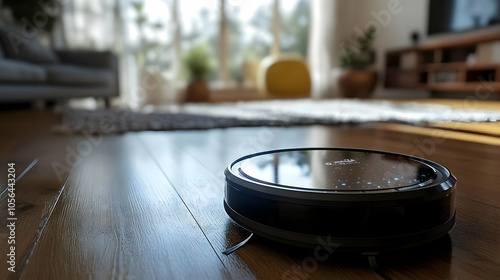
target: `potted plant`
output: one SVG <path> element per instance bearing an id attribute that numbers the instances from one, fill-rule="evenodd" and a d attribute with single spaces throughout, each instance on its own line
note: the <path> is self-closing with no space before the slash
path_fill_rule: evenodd
<path id="1" fill-rule="evenodd" d="M 341 51 L 339 61 L 340 66 L 342 69 L 337 78 L 337 87 L 342 97 L 368 98 L 376 87 L 378 77 L 377 72 L 369 68 L 376 62 L 376 54 L 372 47 L 372 44 L 375 36 L 376 30 L 373 26 L 357 38 L 355 36 L 355 45 L 345 45 Z"/>
<path id="2" fill-rule="evenodd" d="M 185 70 L 186 70 L 189 77 L 189 82 L 186 91 L 186 102 L 208 102 L 210 93 L 206 80 L 206 79 L 213 69 L 211 60 L 206 44 L 199 44 L 194 46 L 186 52 L 183 58 Z"/>

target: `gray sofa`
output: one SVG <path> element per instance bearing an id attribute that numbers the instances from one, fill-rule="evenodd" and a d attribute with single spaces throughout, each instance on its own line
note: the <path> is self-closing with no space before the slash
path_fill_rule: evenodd
<path id="1" fill-rule="evenodd" d="M 25 31 L 0 26 L 0 103 L 8 103 L 53 100 L 61 100 L 71 98 L 93 97 L 104 98 L 109 105 L 109 98 L 119 96 L 118 62 L 116 56 L 109 52 L 85 51 L 53 51 L 42 46 Z"/>

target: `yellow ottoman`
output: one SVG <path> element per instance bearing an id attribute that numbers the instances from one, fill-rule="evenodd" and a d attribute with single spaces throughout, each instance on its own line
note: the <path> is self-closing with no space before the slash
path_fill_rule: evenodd
<path id="1" fill-rule="evenodd" d="M 270 56 L 263 59 L 260 64 L 257 79 L 257 87 L 260 93 L 280 97 L 305 97 L 310 95 L 311 87 L 311 80 L 308 68 L 304 60 L 300 55 L 290 54 L 285 54 L 278 57 L 274 57 Z"/>

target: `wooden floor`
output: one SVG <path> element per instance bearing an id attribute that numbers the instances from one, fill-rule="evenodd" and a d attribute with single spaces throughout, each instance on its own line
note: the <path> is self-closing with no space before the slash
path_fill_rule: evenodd
<path id="1" fill-rule="evenodd" d="M 216 129 L 204 131 L 143 132 L 108 136 L 62 135 L 52 133 L 49 128 L 58 121 L 56 116 L 46 111 L 21 110 L 0 113 L 1 143 L 1 182 L 0 279 L 307 279 L 383 279 L 368 264 L 367 258 L 334 254 L 324 262 L 312 262 L 313 251 L 288 247 L 257 238 L 231 255 L 222 255 L 222 251 L 246 238 L 248 234 L 231 221 L 223 209 L 224 168 L 232 159 L 248 153 L 269 149 L 295 147 L 352 147 L 383 150 L 426 157 L 447 166 L 458 178 L 457 207 L 457 224 L 448 236 L 424 247 L 380 257 L 379 262 L 386 275 L 394 279 L 499 279 L 500 269 L 500 138 L 497 134 L 471 133 L 466 129 L 459 131 L 398 125 L 376 124 L 356 125 Z M 7 255 L 9 251 L 7 221 L 7 165 L 15 161 L 17 177 L 27 170 L 16 182 L 16 273 L 8 272 Z"/>

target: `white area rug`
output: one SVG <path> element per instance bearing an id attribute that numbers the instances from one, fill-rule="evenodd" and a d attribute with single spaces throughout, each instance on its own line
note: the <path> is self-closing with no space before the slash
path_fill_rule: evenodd
<path id="1" fill-rule="evenodd" d="M 431 122 L 495 122 L 500 121 L 500 111 L 473 110 L 455 109 L 449 106 L 408 102 L 375 101 L 351 99 L 319 100 L 303 99 L 299 100 L 282 100 L 211 104 L 200 104 L 172 105 L 159 108 L 145 108 L 139 111 L 112 109 L 92 110 L 71 110 L 67 109 L 62 112 L 62 124 L 55 129 L 62 132 L 79 133 L 83 132 L 94 133 L 118 133 L 130 131 L 158 130 L 199 129 L 221 128 L 241 126 L 283 126 L 317 124 L 357 123 L 370 122 L 393 122 L 417 124 L 423 124 Z"/>

